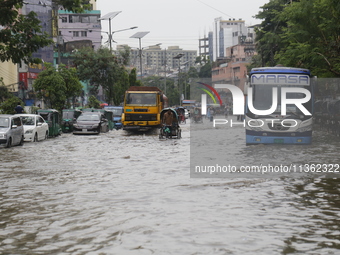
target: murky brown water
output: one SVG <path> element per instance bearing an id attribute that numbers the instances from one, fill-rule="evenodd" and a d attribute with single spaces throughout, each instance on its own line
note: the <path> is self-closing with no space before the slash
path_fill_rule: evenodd
<path id="1" fill-rule="evenodd" d="M 190 139 L 189 124 L 181 126 L 183 139 L 160 141 L 157 134 L 132 135 L 122 131 L 114 131 L 96 136 L 79 136 L 64 134 L 60 137 L 37 143 L 25 143 L 23 147 L 0 148 L 0 254 L 340 254 L 340 192 L 338 179 L 326 178 L 312 178 L 305 174 L 294 178 L 280 177 L 272 179 L 260 178 L 189 178 Z M 321 159 L 339 159 L 340 141 L 323 133 L 316 132 L 313 146 L 295 147 L 289 153 L 302 155 L 319 154 Z M 245 132 L 235 129 L 233 135 L 234 139 L 228 157 L 244 152 L 248 155 L 275 155 L 271 146 L 251 147 L 243 147 L 240 141 Z M 268 157 L 263 156 L 260 160 L 265 164 Z"/>

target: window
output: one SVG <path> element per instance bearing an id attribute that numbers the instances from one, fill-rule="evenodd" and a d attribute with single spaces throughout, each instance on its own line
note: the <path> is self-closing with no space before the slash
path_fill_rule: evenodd
<path id="1" fill-rule="evenodd" d="M 21 121 L 20 117 L 16 117 L 18 118 L 13 118 L 14 125 L 21 126 Z"/>
<path id="2" fill-rule="evenodd" d="M 62 23 L 67 23 L 67 17 L 61 17 Z"/>
<path id="3" fill-rule="evenodd" d="M 89 23 L 90 21 L 90 17 L 88 16 L 81 16 L 81 23 Z"/>
<path id="4" fill-rule="evenodd" d="M 87 31 L 81 31 L 81 37 L 87 37 Z"/>
<path id="5" fill-rule="evenodd" d="M 98 21 L 99 17 L 100 16 L 89 16 L 89 20 L 90 18 L 89 22 L 92 23 L 98 23 L 101 21 Z"/>
<path id="6" fill-rule="evenodd" d="M 79 37 L 79 31 L 73 31 L 73 37 Z"/>
<path id="7" fill-rule="evenodd" d="M 45 123 L 44 119 L 42 117 L 38 117 L 37 120 L 38 123 Z"/>
<path id="8" fill-rule="evenodd" d="M 80 22 L 80 18 L 79 15 L 70 15 L 69 18 L 69 23 L 79 23 Z"/>
<path id="9" fill-rule="evenodd" d="M 240 72 L 240 67 L 235 67 L 237 68 L 233 68 L 234 73 Z"/>

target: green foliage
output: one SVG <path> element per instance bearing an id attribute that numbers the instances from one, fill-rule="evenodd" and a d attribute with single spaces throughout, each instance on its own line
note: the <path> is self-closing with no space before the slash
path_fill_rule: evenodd
<path id="1" fill-rule="evenodd" d="M 199 76 L 197 69 L 194 67 L 190 67 L 189 71 L 188 72 L 188 77 L 193 78 L 198 78 Z"/>
<path id="2" fill-rule="evenodd" d="M 210 61 L 207 61 L 202 67 L 201 65 L 200 71 L 199 69 L 198 76 L 201 78 L 211 78 L 212 74 L 211 69 L 212 71 L 212 65 Z"/>
<path id="3" fill-rule="evenodd" d="M 77 70 L 74 68 L 68 68 L 64 65 L 59 65 L 58 71 L 64 80 L 66 88 L 65 93 L 67 97 L 67 107 L 65 108 L 70 108 L 70 106 L 69 99 L 73 99 L 76 97 L 81 95 L 82 89 L 83 88 L 81 83 L 77 75 Z"/>
<path id="4" fill-rule="evenodd" d="M 288 25 L 285 29 L 282 38 L 284 45 L 276 57 L 282 64 L 292 66 L 307 68 L 312 70 L 313 74 L 323 77 L 340 77 L 340 39 L 339 35 L 340 29 L 340 2 L 332 0 L 300 0 L 299 2 L 295 2 L 291 5 L 287 6 L 282 13 L 282 17 L 287 20 Z"/>
<path id="5" fill-rule="evenodd" d="M 43 47 L 53 44 L 53 41 L 47 33 L 42 31 L 40 22 L 35 12 L 31 12 L 26 15 L 19 14 L 19 9 L 23 7 L 24 0 L 0 0 L 0 62 L 11 61 L 14 63 L 21 63 L 22 59 L 26 63 L 40 63 L 41 59 L 32 57 L 32 53 Z M 83 12 L 84 10 L 91 9 L 91 6 L 88 0 L 52 0 L 53 6 L 57 6 L 59 5 L 63 6 L 65 10 L 76 12 Z"/>
<path id="6" fill-rule="evenodd" d="M 91 94 L 97 95 L 99 86 L 101 86 L 105 94 L 106 100 L 109 104 L 120 105 L 121 99 L 125 91 L 129 86 L 131 82 L 135 82 L 132 77 L 129 77 L 128 73 L 124 65 L 119 62 L 117 57 L 111 53 L 109 49 L 105 48 L 101 48 L 96 51 L 92 49 L 84 49 L 79 51 L 75 56 L 74 63 L 77 68 L 78 77 L 82 80 L 86 80 L 89 81 L 92 87 L 91 90 Z"/>
<path id="7" fill-rule="evenodd" d="M 256 48 L 258 53 L 261 57 L 261 61 L 260 66 L 275 66 L 277 63 L 275 59 L 275 54 L 281 49 L 282 45 L 281 37 L 283 28 L 287 26 L 286 20 L 281 17 L 281 13 L 285 7 L 288 1 L 286 0 L 272 0 L 268 3 L 261 7 L 263 11 L 258 13 L 255 17 L 263 20 L 260 27 L 256 28 Z"/>
<path id="8" fill-rule="evenodd" d="M 92 94 L 89 98 L 89 100 L 88 107 L 91 108 L 99 109 L 100 107 L 100 101 L 93 95 Z"/>
<path id="9" fill-rule="evenodd" d="M 118 53 L 119 57 L 120 56 L 119 60 L 120 58 L 120 63 L 126 66 L 128 65 L 130 57 L 130 47 L 126 46 L 124 46 L 124 50 L 120 50 Z"/>
<path id="10" fill-rule="evenodd" d="M 145 86 L 159 87 L 160 91 L 161 89 L 168 99 L 170 107 L 171 106 L 180 104 L 179 103 L 179 98 L 178 83 L 172 78 L 167 78 L 156 76 L 148 76 L 143 79 L 143 82 Z M 184 73 L 181 74 L 185 75 Z"/>
<path id="11" fill-rule="evenodd" d="M 2 1 L 0 3 L 0 26 L 3 28 L 0 28 L 0 62 L 11 61 L 14 63 L 21 63 L 21 59 L 26 62 L 39 63 L 41 60 L 32 57 L 32 53 L 35 52 L 40 48 L 44 47 L 53 43 L 49 36 L 46 32 L 42 33 L 41 28 L 40 21 L 37 17 L 36 13 L 31 12 L 26 15 L 19 14 L 18 9 L 22 7 L 24 1 L 20 0 Z"/>
<path id="12" fill-rule="evenodd" d="M 340 77 L 340 39 L 339 35 L 340 29 L 340 2 L 336 0 L 298 0 L 294 1 L 280 0 L 273 0 L 261 7 L 263 11 L 259 13 L 256 17 L 263 20 L 260 27 L 256 31 L 256 38 L 257 50 L 259 57 L 253 58 L 253 65 L 258 65 L 261 60 L 261 66 L 273 66 L 279 63 L 285 66 L 298 67 L 310 69 L 314 75 L 321 77 Z"/>
<path id="13" fill-rule="evenodd" d="M 65 105 L 67 97 L 67 89 L 65 81 L 62 75 L 49 63 L 45 63 L 46 69 L 41 72 L 33 85 L 34 88 L 37 93 L 37 97 L 43 99 L 49 106 L 51 108 L 61 111 Z"/>
<path id="14" fill-rule="evenodd" d="M 12 96 L 11 96 L 1 103 L 0 108 L 0 112 L 3 114 L 14 114 L 16 113 L 14 109 L 17 106 L 19 102 L 22 107 L 25 104 L 19 98 Z"/>
<path id="15" fill-rule="evenodd" d="M 63 6 L 66 10 L 78 13 L 84 12 L 86 10 L 91 10 L 91 5 L 88 0 L 52 0 L 54 4 Z"/>
<path id="16" fill-rule="evenodd" d="M 129 85 L 132 86 L 142 86 L 142 84 L 140 80 L 137 80 L 137 73 L 136 68 L 134 68 L 130 71 L 129 78 Z"/>
<path id="17" fill-rule="evenodd" d="M 8 90 L 8 88 L 3 85 L 2 79 L 0 79 L 0 103 L 1 103 L 8 99 L 9 98 L 13 97 L 13 96 Z"/>

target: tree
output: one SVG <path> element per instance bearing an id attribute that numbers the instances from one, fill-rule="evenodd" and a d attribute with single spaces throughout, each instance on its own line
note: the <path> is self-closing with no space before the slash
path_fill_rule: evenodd
<path id="1" fill-rule="evenodd" d="M 289 66 L 301 67 L 310 69 L 316 75 L 320 77 L 340 77 L 340 39 L 339 35 L 340 29 L 340 2 L 336 0 L 301 0 L 286 7 L 282 13 L 281 18 L 287 20 L 288 25 L 284 30 L 284 35 L 281 36 L 284 45 L 275 57 L 283 64 Z"/>
<path id="2" fill-rule="evenodd" d="M 106 100 L 109 104 L 113 104 L 117 105 L 121 103 L 121 98 L 125 91 L 129 86 L 129 78 L 128 73 L 123 64 L 119 63 L 117 56 L 113 55 L 108 48 L 101 48 L 96 51 L 92 49 L 83 49 L 77 52 L 73 62 L 77 69 L 79 79 L 85 81 L 89 81 L 92 87 L 91 90 L 91 94 L 97 95 L 99 86 L 101 86 L 105 94 Z"/>
<path id="3" fill-rule="evenodd" d="M 340 12 L 340 2 L 336 0 L 297 0 L 293 1 L 279 0 L 273 0 L 261 7 L 263 11 L 259 13 L 256 17 L 264 20 L 256 31 L 256 48 L 261 58 L 262 66 L 271 65 L 282 64 L 286 66 L 298 67 L 310 69 L 314 75 L 321 77 L 340 77 L 340 40 L 339 36 Z M 258 63 L 258 59 L 253 59 L 253 64 Z"/>
<path id="4" fill-rule="evenodd" d="M 18 9 L 22 7 L 24 1 L 20 0 L 14 0 L 10 1 L 1 1 L 0 4 L 0 62 L 11 61 L 14 63 L 21 63 L 22 60 L 27 63 L 31 62 L 35 63 L 39 63 L 41 60 L 32 57 L 32 53 L 37 51 L 40 47 L 41 48 L 46 46 L 54 42 L 48 37 L 50 37 L 46 32 L 42 33 L 39 18 L 38 20 L 35 12 L 31 12 L 26 15 L 19 14 Z"/>
<path id="5" fill-rule="evenodd" d="M 40 59 L 32 57 L 32 53 L 43 47 L 48 46 L 54 42 L 46 32 L 42 33 L 40 22 L 35 12 L 31 12 L 26 15 L 19 14 L 19 9 L 23 7 L 24 0 L 0 0 L 0 62 L 11 61 L 14 63 L 21 63 L 22 59 L 26 63 L 41 63 Z M 89 0 L 52 0 L 54 6 L 61 5 L 67 10 L 75 12 L 80 12 L 90 8 Z"/>
<path id="6" fill-rule="evenodd" d="M 283 32 L 283 28 L 287 26 L 287 23 L 285 19 L 282 19 L 281 13 L 286 6 L 288 0 L 272 0 L 260 8 L 262 9 L 255 17 L 258 19 L 262 19 L 261 25 L 255 29 L 256 35 L 256 50 L 261 58 L 261 62 L 260 66 L 276 66 L 275 54 L 281 49 L 282 43 L 281 36 Z"/>
<path id="7" fill-rule="evenodd" d="M 8 89 L 5 85 L 4 87 L 3 79 L 4 78 L 0 77 L 0 104 L 9 98 L 13 96 L 8 90 Z"/>
<path id="8" fill-rule="evenodd" d="M 80 13 L 86 11 L 84 10 L 89 10 L 91 9 L 91 5 L 89 0 L 52 0 L 53 4 L 63 6 L 66 10 L 71 11 L 76 13 Z"/>
<path id="9" fill-rule="evenodd" d="M 82 91 L 83 86 L 82 85 L 77 75 L 77 70 L 74 68 L 68 68 L 64 65 L 59 65 L 58 71 L 64 80 L 66 89 L 65 93 L 67 97 L 67 108 L 70 108 L 69 98 L 70 100 L 71 98 L 74 105 L 74 101 L 75 97 L 80 96 Z"/>
<path id="10" fill-rule="evenodd" d="M 93 95 L 92 94 L 89 98 L 89 102 L 88 104 L 89 108 L 93 108 L 98 109 L 100 108 L 100 101 Z"/>
<path id="11" fill-rule="evenodd" d="M 132 86 L 142 86 L 142 84 L 140 80 L 137 80 L 137 73 L 136 68 L 134 68 L 130 71 L 129 78 L 129 85 Z"/>
<path id="12" fill-rule="evenodd" d="M 15 114 L 15 107 L 19 104 L 23 106 L 25 104 L 20 99 L 14 96 L 11 96 L 6 99 L 6 100 L 1 103 L 0 108 L 0 109 L 3 114 Z"/>
<path id="13" fill-rule="evenodd" d="M 46 69 L 41 72 L 33 85 L 34 88 L 37 93 L 37 97 L 42 99 L 48 104 L 50 108 L 56 109 L 60 111 L 64 108 L 67 97 L 66 91 L 67 91 L 66 85 L 65 81 L 60 73 L 49 63 L 45 63 Z"/>
<path id="14" fill-rule="evenodd" d="M 212 65 L 210 61 L 211 60 L 207 61 L 204 65 L 200 67 L 198 74 L 199 77 L 202 78 L 211 78 L 212 74 Z"/>

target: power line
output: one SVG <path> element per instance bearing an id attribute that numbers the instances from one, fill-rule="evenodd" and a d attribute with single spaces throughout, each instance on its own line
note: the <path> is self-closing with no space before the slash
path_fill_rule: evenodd
<path id="1" fill-rule="evenodd" d="M 215 10 L 216 11 L 217 11 L 231 18 L 235 18 L 231 16 L 215 8 L 214 7 L 207 4 L 200 0 L 196 0 L 199 2 Z"/>

